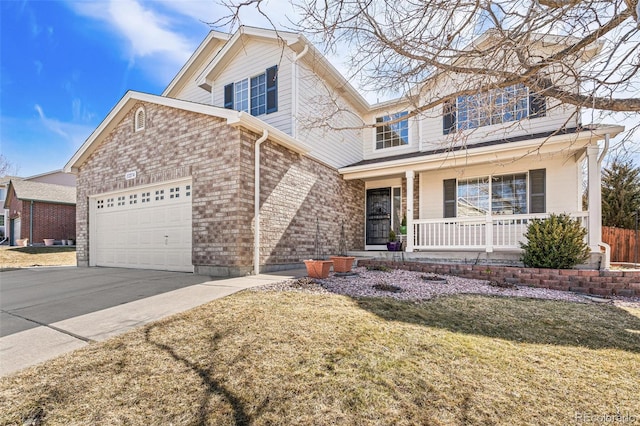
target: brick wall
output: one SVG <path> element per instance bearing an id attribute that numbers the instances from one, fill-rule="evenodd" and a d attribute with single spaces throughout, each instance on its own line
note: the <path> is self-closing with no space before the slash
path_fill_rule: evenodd
<path id="1" fill-rule="evenodd" d="M 221 119 L 149 103 L 140 103 L 135 105 L 81 167 L 78 174 L 77 233 L 77 249 L 78 264 L 84 266 L 89 264 L 88 213 L 88 196 L 191 176 L 193 180 L 192 204 L 193 232 L 193 264 L 212 267 L 214 272 L 222 275 L 226 273 L 236 275 L 245 272 L 238 269 L 238 265 L 245 265 L 251 260 L 245 250 L 241 250 L 251 229 L 240 228 L 236 225 L 246 220 L 246 214 L 239 204 L 240 197 L 244 192 L 243 184 L 239 178 L 242 151 L 240 142 L 241 131 L 229 126 Z M 147 120 L 145 129 L 138 132 L 133 131 L 133 115 L 139 106 L 145 106 Z M 124 176 L 127 171 L 136 171 L 136 179 L 125 180 Z M 214 270 L 219 266 L 224 270 Z"/>
<path id="2" fill-rule="evenodd" d="M 357 265 L 362 266 L 384 265 L 388 267 L 430 273 L 452 275 L 469 278 L 495 281 L 501 283 L 506 283 L 568 291 L 604 296 L 618 295 L 627 297 L 640 296 L 640 271 L 630 271 L 560 270 L 554 269 L 507 267 L 483 265 L 433 264 L 418 262 L 399 262 L 372 260 L 360 260 Z"/>
<path id="3" fill-rule="evenodd" d="M 261 146 L 261 264 L 271 265 L 278 264 L 297 263 L 303 260 L 316 257 L 315 241 L 318 234 L 320 257 L 339 254 L 342 225 L 344 225 L 345 245 L 347 250 L 364 250 L 364 204 L 365 190 L 363 181 L 345 181 L 336 170 L 307 157 L 299 155 L 269 141 Z"/>
<path id="4" fill-rule="evenodd" d="M 20 239 L 30 238 L 29 244 L 44 244 L 44 238 L 52 238 L 58 240 L 67 239 L 71 237 L 75 238 L 76 220 L 76 206 L 41 202 L 33 202 L 33 207 L 30 200 L 25 201 L 17 199 L 14 191 L 9 208 L 9 218 L 12 219 L 20 218 Z M 7 236 L 10 236 L 11 230 L 10 221 L 7 221 L 6 227 L 7 231 Z M 33 226 L 33 235 L 30 237 L 31 226 Z M 31 221 L 31 213 L 33 210 L 33 221 Z"/>
<path id="5" fill-rule="evenodd" d="M 192 177 L 193 262 L 196 272 L 209 275 L 242 275 L 252 271 L 253 253 L 254 180 L 254 144 L 259 135 L 229 126 L 221 119 L 153 104 L 141 103 L 135 105 L 81 167 L 78 174 L 77 235 L 77 249 L 78 265 L 89 265 L 88 198 L 94 195 L 185 177 Z M 320 219 L 322 252 L 326 255 L 337 253 L 341 225 L 344 221 L 348 250 L 361 250 L 364 246 L 362 231 L 364 227 L 364 184 L 360 181 L 349 182 L 342 179 L 336 170 L 266 140 L 261 147 L 261 237 L 261 264 L 272 266 L 299 262 L 314 255 L 316 218 Z M 145 107 L 147 119 L 145 131 L 133 132 L 133 115 L 140 105 Z M 128 171 L 136 171 L 136 178 L 128 181 L 123 178 Z"/>
<path id="6" fill-rule="evenodd" d="M 52 238 L 56 240 L 68 239 L 70 237 L 75 238 L 75 221 L 76 209 L 74 205 L 68 205 L 34 202 L 33 207 L 33 239 L 32 243 L 43 243 L 45 238 Z M 22 235 L 26 237 L 29 235 L 29 223 L 30 202 L 23 202 L 23 218 L 22 227 L 27 227 L 26 234 L 24 230 Z"/>

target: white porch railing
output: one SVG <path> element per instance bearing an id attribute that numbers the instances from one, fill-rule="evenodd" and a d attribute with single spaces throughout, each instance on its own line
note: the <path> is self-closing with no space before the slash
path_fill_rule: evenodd
<path id="1" fill-rule="evenodd" d="M 524 235 L 531 219 L 542 219 L 548 217 L 548 214 L 508 215 L 488 215 L 481 217 L 472 217 L 433 219 L 421 219 L 413 221 L 414 233 L 414 250 L 482 250 L 490 253 L 495 249 L 520 249 L 520 243 L 525 241 Z M 588 212 L 576 212 L 569 215 L 580 220 L 583 226 L 588 229 Z"/>

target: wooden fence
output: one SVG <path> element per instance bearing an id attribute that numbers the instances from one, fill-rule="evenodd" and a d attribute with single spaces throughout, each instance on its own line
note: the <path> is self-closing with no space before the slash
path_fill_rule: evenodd
<path id="1" fill-rule="evenodd" d="M 636 250 L 638 250 L 638 256 L 640 261 L 640 247 L 637 247 L 638 241 L 638 237 L 635 230 L 617 228 L 602 226 L 602 241 L 610 245 L 611 247 L 611 261 L 616 262 L 627 262 L 632 263 L 636 262 Z"/>

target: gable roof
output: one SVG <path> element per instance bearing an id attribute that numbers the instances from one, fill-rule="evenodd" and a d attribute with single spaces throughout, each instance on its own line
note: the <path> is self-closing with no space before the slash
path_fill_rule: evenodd
<path id="1" fill-rule="evenodd" d="M 17 199 L 25 201 L 35 201 L 62 204 L 76 205 L 76 188 L 74 187 L 59 185 L 30 181 L 18 179 L 9 181 L 7 198 L 4 205 L 6 209 L 14 192 Z"/>
<path id="2" fill-rule="evenodd" d="M 361 111 L 368 111 L 371 107 L 366 100 L 308 39 L 301 34 L 285 31 L 267 29 L 245 26 L 240 26 L 236 32 L 230 37 L 213 59 L 195 79 L 197 85 L 211 92 L 211 84 L 218 70 L 222 69 L 227 65 L 227 61 L 234 57 L 237 52 L 244 48 L 245 43 L 251 39 L 261 39 L 273 41 L 277 41 L 290 48 L 294 53 L 301 54 L 308 47 L 306 54 L 300 59 L 312 65 L 317 75 L 322 78 L 350 101 Z"/>
<path id="3" fill-rule="evenodd" d="M 162 96 L 174 97 L 176 93 L 192 78 L 197 71 L 205 62 L 210 55 L 214 52 L 218 53 L 224 44 L 231 38 L 231 34 L 224 33 L 212 30 L 207 35 L 198 47 L 165 89 L 162 94 Z"/>
<path id="4" fill-rule="evenodd" d="M 63 168 L 65 172 L 75 172 L 94 151 L 102 141 L 118 124 L 137 102 L 146 102 L 181 110 L 193 112 L 223 119 L 230 125 L 236 127 L 241 127 L 261 135 L 265 129 L 268 133 L 270 140 L 300 154 L 307 154 L 311 149 L 308 145 L 299 141 L 248 113 L 192 102 L 171 98 L 132 91 L 128 91 L 96 129 L 76 152 Z"/>

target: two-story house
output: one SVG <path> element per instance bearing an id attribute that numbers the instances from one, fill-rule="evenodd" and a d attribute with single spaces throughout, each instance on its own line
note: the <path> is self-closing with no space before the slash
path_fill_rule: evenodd
<path id="1" fill-rule="evenodd" d="M 414 115 L 406 98 L 370 105 L 304 36 L 288 32 L 242 27 L 232 35 L 212 31 L 160 96 L 129 91 L 64 167 L 77 174 L 77 264 L 190 271 L 210 275 L 238 275 L 299 265 L 303 259 L 336 253 L 341 244 L 353 252 L 366 251 L 368 255 L 383 255 L 390 229 L 400 230 L 400 222 L 406 217 L 406 258 L 445 258 L 451 260 L 515 261 L 528 219 L 565 211 L 581 219 L 589 231 L 589 243 L 595 253 L 600 254 L 600 140 L 607 141 L 623 130 L 620 126 L 582 127 L 575 109 L 538 96 L 520 85 L 473 95 L 452 97 L 447 103 Z M 589 211 L 582 211 L 583 163 L 588 164 Z M 455 86 L 455 79 L 445 76 L 434 80 L 434 90 Z"/>

